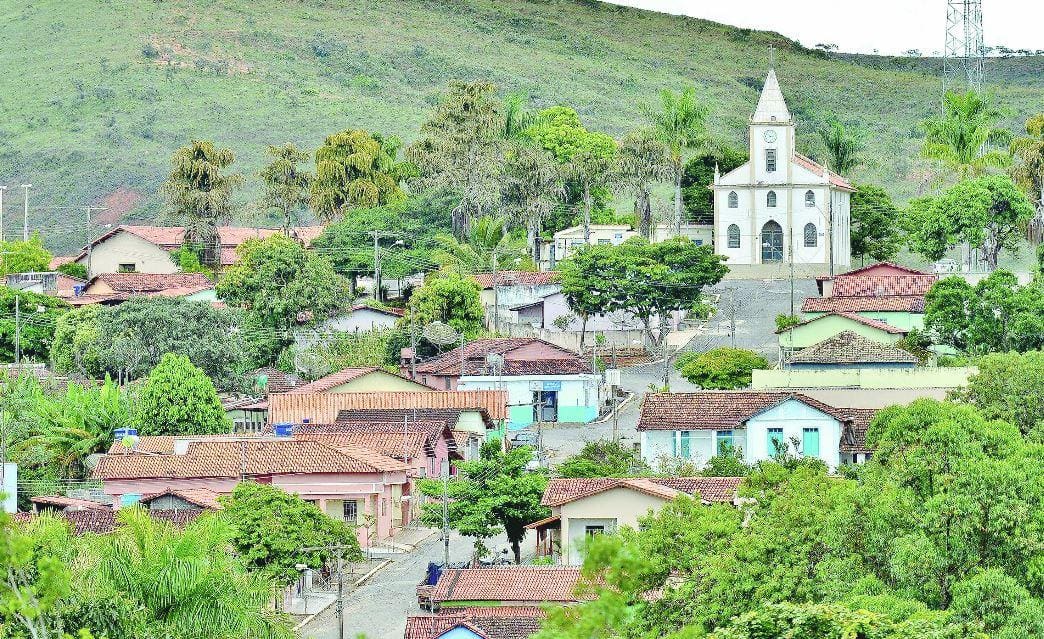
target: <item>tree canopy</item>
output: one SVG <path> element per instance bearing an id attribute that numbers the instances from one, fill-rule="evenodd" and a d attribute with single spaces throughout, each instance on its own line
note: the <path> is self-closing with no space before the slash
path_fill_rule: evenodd
<path id="1" fill-rule="evenodd" d="M 851 221 L 851 251 L 853 257 L 878 261 L 886 261 L 895 258 L 900 246 L 902 228 L 900 212 L 884 189 L 871 185 L 857 185 L 856 190 L 851 197 L 850 209 Z"/>
<path id="2" fill-rule="evenodd" d="M 328 222 L 340 219 L 353 207 L 370 208 L 400 204 L 406 197 L 398 184 L 409 175 L 409 168 L 395 157 L 401 145 L 399 139 L 357 129 L 350 129 L 328 136 L 315 153 L 316 170 L 311 182 L 311 205 L 317 216 Z"/>
<path id="3" fill-rule="evenodd" d="M 230 433 L 233 427 L 224 411 L 213 384 L 203 371 L 191 363 L 187 357 L 167 352 L 149 374 L 138 397 L 137 419 L 139 432 L 145 435 L 193 435 Z"/>
<path id="4" fill-rule="evenodd" d="M 295 222 L 295 217 L 309 202 L 309 191 L 312 175 L 299 166 L 309 159 L 309 153 L 299 150 L 292 142 L 280 146 L 269 145 L 265 151 L 271 159 L 259 173 L 264 189 L 262 204 L 269 208 L 278 210 L 281 217 L 284 233 L 288 235 Z"/>
<path id="5" fill-rule="evenodd" d="M 1011 139 L 1010 132 L 996 126 L 1002 114 L 993 106 L 985 95 L 972 91 L 963 92 L 949 91 L 944 98 L 944 113 L 940 116 L 930 117 L 922 123 L 925 135 L 922 151 L 924 157 L 935 160 L 956 173 L 959 179 L 981 175 L 987 168 L 1007 166 L 1011 158 L 999 147 L 1006 147 Z"/>
<path id="6" fill-rule="evenodd" d="M 567 458 L 555 470 L 557 476 L 565 478 L 604 477 L 631 477 L 649 472 L 647 466 L 632 446 L 626 446 L 618 442 L 609 440 L 600 440 L 586 443 L 580 452 Z"/>
<path id="7" fill-rule="evenodd" d="M 709 112 L 708 108 L 699 101 L 695 88 L 689 87 L 678 94 L 666 89 L 661 92 L 659 108 L 651 107 L 646 108 L 646 116 L 649 120 L 657 138 L 668 148 L 670 173 L 674 183 L 674 218 L 673 223 L 676 233 L 680 233 L 683 210 L 682 179 L 684 163 L 683 156 L 685 151 L 705 143 L 707 134 L 705 121 Z"/>
<path id="8" fill-rule="evenodd" d="M 7 241 L 0 243 L 0 274 L 34 272 L 45 272 L 50 270 L 50 262 L 53 256 L 43 245 L 38 232 L 34 232 L 27 241 Z"/>
<path id="9" fill-rule="evenodd" d="M 713 193 L 708 187 L 713 183 L 715 166 L 722 176 L 747 162 L 749 156 L 746 152 L 724 146 L 710 152 L 698 154 L 687 161 L 684 166 L 682 178 L 682 194 L 688 220 L 697 224 L 713 224 L 714 207 L 713 202 Z"/>
<path id="10" fill-rule="evenodd" d="M 51 296 L 0 286 L 0 360 L 7 362 L 14 362 L 16 357 L 15 348 L 15 339 L 17 334 L 22 361 L 46 362 L 52 347 L 56 321 L 68 310 L 68 305 L 61 299 Z M 16 299 L 19 312 L 16 315 Z"/>
<path id="11" fill-rule="evenodd" d="M 702 353 L 688 352 L 676 358 L 675 367 L 686 380 L 704 389 L 734 389 L 750 387 L 753 370 L 769 368 L 765 358 L 750 350 L 728 347 L 720 347 Z"/>
<path id="12" fill-rule="evenodd" d="M 400 325 L 407 328 L 411 326 L 419 333 L 428 325 L 434 322 L 441 322 L 447 324 L 466 339 L 474 339 L 483 329 L 485 314 L 480 300 L 478 284 L 472 280 L 451 272 L 435 272 L 428 275 L 423 286 L 416 289 L 411 296 L 408 303 L 405 316 L 400 320 Z"/>
<path id="13" fill-rule="evenodd" d="M 185 227 L 184 242 L 199 251 L 202 262 L 209 266 L 218 265 L 220 258 L 220 245 L 216 227 L 230 222 L 232 218 L 232 198 L 235 188 L 242 184 L 242 175 L 225 172 L 235 161 L 234 153 L 230 149 L 218 147 L 208 140 L 192 140 L 190 144 L 175 151 L 172 157 L 172 169 L 163 187 L 167 198 L 169 219 Z"/>

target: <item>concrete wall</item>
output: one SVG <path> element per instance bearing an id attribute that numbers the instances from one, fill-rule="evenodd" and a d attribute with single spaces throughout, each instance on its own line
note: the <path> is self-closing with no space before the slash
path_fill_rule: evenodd
<path id="1" fill-rule="evenodd" d="M 422 384 L 382 371 L 373 372 L 334 387 L 325 392 L 332 393 L 363 392 L 410 391 L 425 391 L 430 389 Z"/>
<path id="2" fill-rule="evenodd" d="M 688 461 L 700 468 L 717 453 L 718 430 L 689 430 L 687 455 L 682 439 L 682 431 L 672 430 L 653 430 L 640 432 L 640 447 L 643 460 L 654 468 L 664 461 Z M 745 447 L 746 430 L 735 428 L 732 432 L 734 446 L 741 450 Z"/>
<path id="3" fill-rule="evenodd" d="M 169 253 L 158 246 L 128 232 L 119 232 L 94 247 L 92 251 L 89 278 L 102 273 L 119 273 L 119 264 L 133 264 L 137 273 L 173 273 L 179 270 L 177 266 L 171 259 Z M 85 255 L 77 262 L 86 265 L 87 259 Z"/>
<path id="4" fill-rule="evenodd" d="M 377 330 L 386 330 L 394 327 L 397 321 L 396 317 L 369 309 L 362 309 L 355 311 L 335 316 L 328 319 L 313 328 L 303 328 L 296 330 L 294 338 L 296 348 L 307 348 L 319 342 L 325 341 L 327 337 L 342 333 L 367 332 Z"/>
<path id="5" fill-rule="evenodd" d="M 902 338 L 901 334 L 889 333 L 877 328 L 839 316 L 835 315 L 824 317 L 811 323 L 794 326 L 789 330 L 779 334 L 778 339 L 780 347 L 786 349 L 798 349 L 813 345 L 836 335 L 845 330 L 850 330 L 862 336 L 882 343 L 893 344 L 897 342 Z"/>
<path id="6" fill-rule="evenodd" d="M 805 454 L 801 447 L 804 428 L 819 428 L 819 457 L 831 468 L 836 468 L 840 463 L 839 447 L 841 434 L 841 426 L 837 420 L 799 401 L 790 400 L 752 418 L 747 423 L 746 444 L 743 451 L 744 460 L 749 464 L 772 458 L 776 452 L 768 448 L 768 428 L 783 428 L 783 442 L 789 446 L 792 439 L 797 438 L 798 444 L 797 454 Z"/>
<path id="7" fill-rule="evenodd" d="M 657 510 L 664 504 L 666 500 L 627 488 L 615 488 L 560 506 L 561 527 L 561 553 L 564 563 L 571 565 L 581 565 L 583 561 L 583 551 L 586 540 L 585 525 L 604 525 L 607 533 L 611 533 L 626 525 L 637 530 L 639 518 Z"/>
<path id="8" fill-rule="evenodd" d="M 976 367 L 919 367 L 915 368 L 864 368 L 817 370 L 802 369 L 764 370 L 753 370 L 752 389 L 798 388 L 832 388 L 897 389 L 949 389 L 967 386 L 969 376 L 978 372 Z"/>

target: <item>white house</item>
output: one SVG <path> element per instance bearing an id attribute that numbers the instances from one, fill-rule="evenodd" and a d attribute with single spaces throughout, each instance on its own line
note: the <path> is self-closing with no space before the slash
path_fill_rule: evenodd
<path id="1" fill-rule="evenodd" d="M 866 426 L 875 412 L 833 407 L 805 395 L 791 392 L 737 391 L 702 391 L 693 393 L 660 393 L 646 395 L 638 424 L 642 459 L 651 464 L 663 459 L 684 459 L 701 466 L 727 444 L 737 449 L 746 463 L 751 464 L 772 458 L 785 449 L 794 454 L 819 458 L 832 470 L 841 464 L 864 461 L 869 453 L 865 445 Z"/>
<path id="2" fill-rule="evenodd" d="M 403 309 L 391 308 L 378 308 L 360 304 L 354 306 L 349 312 L 336 314 L 313 327 L 301 327 L 295 330 L 294 339 L 297 349 L 304 349 L 340 333 L 357 333 L 391 329 L 404 314 Z"/>
<path id="3" fill-rule="evenodd" d="M 729 264 L 757 264 L 774 263 L 819 264 L 845 268 L 851 264 L 850 231 L 850 194 L 855 190 L 846 179 L 796 152 L 796 127 L 779 86 L 774 69 L 770 70 L 758 103 L 749 123 L 749 161 L 724 175 L 716 175 L 712 184 L 714 208 L 714 245 L 717 253 L 726 256 Z"/>
<path id="4" fill-rule="evenodd" d="M 583 226 L 569 227 L 554 234 L 553 242 L 541 245 L 541 259 L 540 268 L 544 270 L 553 269 L 558 261 L 568 258 L 576 248 L 586 244 L 595 245 L 618 245 L 639 234 L 628 225 L 590 225 L 589 241 L 585 242 Z M 681 235 L 690 238 L 698 245 L 711 244 L 713 240 L 712 227 L 707 225 L 686 224 L 682 224 Z M 660 225 L 652 228 L 650 240 L 654 242 L 660 242 L 676 235 L 673 225 Z"/>

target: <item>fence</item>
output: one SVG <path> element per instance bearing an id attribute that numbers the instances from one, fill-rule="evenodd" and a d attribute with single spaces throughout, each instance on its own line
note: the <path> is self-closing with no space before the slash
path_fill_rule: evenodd
<path id="1" fill-rule="evenodd" d="M 350 393 L 282 393 L 272 394 L 269 399 L 269 423 L 299 423 L 306 418 L 316 423 L 329 423 L 334 422 L 339 411 L 351 409 L 455 408 L 468 409 L 485 409 L 493 421 L 507 418 L 507 392 L 500 390 L 472 390 L 468 391 L 421 391 Z"/>

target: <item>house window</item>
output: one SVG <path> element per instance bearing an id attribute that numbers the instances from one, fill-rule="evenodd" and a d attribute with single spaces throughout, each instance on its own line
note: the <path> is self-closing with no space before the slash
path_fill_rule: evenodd
<path id="1" fill-rule="evenodd" d="M 812 223 L 807 223 L 804 227 L 804 247 L 816 247 L 818 242 L 817 235 L 817 227 Z"/>
<path id="2" fill-rule="evenodd" d="M 811 190 L 807 190 L 805 194 L 805 207 L 816 207 L 816 202 L 815 193 Z"/>
<path id="3" fill-rule="evenodd" d="M 720 455 L 726 446 L 730 448 L 734 449 L 734 435 L 732 430 L 723 430 L 721 431 L 716 431 L 716 444 L 715 448 Z"/>
<path id="4" fill-rule="evenodd" d="M 738 195 L 735 191 L 731 191 L 728 195 L 728 208 L 738 208 Z"/>
<path id="5" fill-rule="evenodd" d="M 605 533 L 605 525 L 586 525 L 585 528 L 585 535 L 588 536 L 600 535 Z"/>
<path id="6" fill-rule="evenodd" d="M 598 245 L 609 245 L 611 244 L 611 240 L 606 238 L 601 238 L 597 240 Z"/>
<path id="7" fill-rule="evenodd" d="M 805 456 L 814 457 L 818 457 L 820 452 L 820 434 L 818 428 L 803 428 L 802 451 Z"/>
<path id="8" fill-rule="evenodd" d="M 345 500 L 343 503 L 343 517 L 345 522 L 355 524 L 358 519 L 358 506 L 356 500 Z"/>
<path id="9" fill-rule="evenodd" d="M 777 206 L 777 196 L 775 191 L 769 191 L 766 196 L 766 203 L 767 207 L 774 208 Z"/>
<path id="10" fill-rule="evenodd" d="M 623 238 L 623 234 L 621 233 L 614 233 L 614 239 L 618 240 L 622 240 Z"/>
<path id="11" fill-rule="evenodd" d="M 737 224 L 730 224 L 727 231 L 728 248 L 740 248 L 740 230 Z"/>
<path id="12" fill-rule="evenodd" d="M 701 239 L 696 239 L 695 238 L 694 243 L 696 246 L 702 246 L 703 244 L 703 240 Z"/>
<path id="13" fill-rule="evenodd" d="M 451 390 L 451 380 L 449 377 L 445 377 L 447 378 L 444 378 L 444 386 L 445 390 Z"/>
<path id="14" fill-rule="evenodd" d="M 679 436 L 679 456 L 686 459 L 691 457 L 691 431 L 680 431 Z"/>
<path id="15" fill-rule="evenodd" d="M 118 266 L 118 272 L 123 273 L 132 273 L 136 272 L 136 263 L 119 263 Z"/>
<path id="16" fill-rule="evenodd" d="M 768 434 L 767 449 L 769 455 L 775 457 L 786 450 L 786 446 L 782 428 L 768 428 Z"/>
<path id="17" fill-rule="evenodd" d="M 776 149 L 766 149 L 766 172 L 774 172 L 776 169 Z"/>

